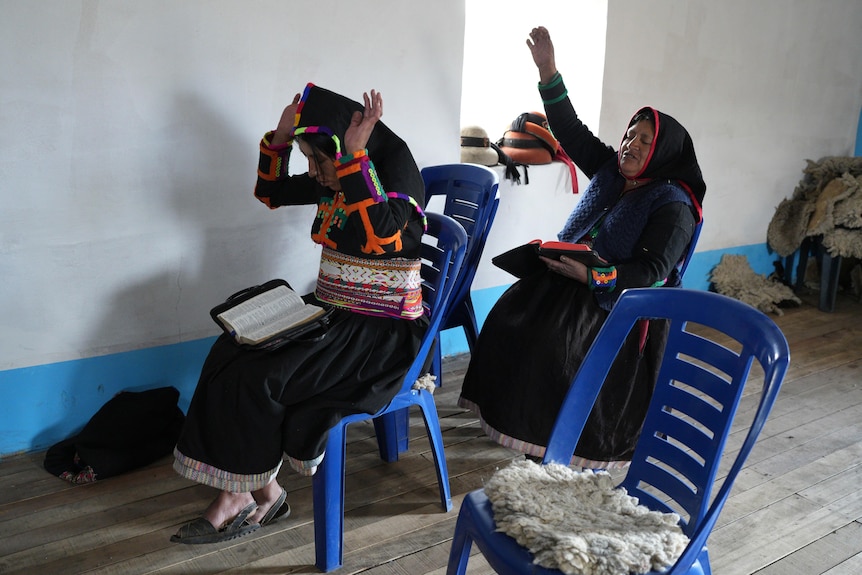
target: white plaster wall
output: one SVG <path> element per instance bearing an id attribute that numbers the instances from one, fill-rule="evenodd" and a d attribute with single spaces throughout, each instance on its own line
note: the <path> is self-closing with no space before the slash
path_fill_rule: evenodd
<path id="1" fill-rule="evenodd" d="M 376 87 L 385 97 L 384 121 L 409 142 L 420 165 L 457 161 L 464 16 L 464 0 L 427 1 L 375 0 L 372 11 L 345 0 L 286 2 L 274 0 L 107 0 L 0 0 L 0 184 L 4 206 L 0 210 L 0 370 L 184 341 L 217 333 L 207 311 L 234 290 L 278 276 L 305 290 L 316 275 L 317 252 L 308 237 L 312 211 L 304 207 L 270 211 L 253 198 L 259 136 L 275 126 L 282 109 L 308 81 L 360 99 L 362 92 Z"/>
<path id="2" fill-rule="evenodd" d="M 483 127 L 492 141 L 497 141 L 520 113 L 544 110 L 537 88 L 538 74 L 526 41 L 531 28 L 542 25 L 552 29 L 557 25 L 553 38 L 557 62 L 561 69 L 570 70 L 569 94 L 579 116 L 589 126 L 597 132 L 602 99 L 602 81 L 608 0 L 533 0 L 526 11 L 523 0 L 467 0 L 461 111 L 461 126 L 476 125 Z M 494 167 L 500 178 L 500 205 L 473 283 L 474 290 L 510 284 L 515 278 L 492 265 L 490 257 L 533 239 L 553 239 L 580 198 L 573 194 L 568 167 L 555 161 L 550 165 L 529 167 L 529 177 L 523 177 L 519 186 L 505 179 L 502 166 Z M 589 181 L 579 172 L 580 189 L 585 188 Z"/>
<path id="3" fill-rule="evenodd" d="M 316 273 L 316 250 L 308 239 L 309 208 L 268 210 L 252 198 L 259 135 L 274 125 L 284 105 L 308 80 L 355 97 L 374 86 L 386 101 L 385 121 L 409 142 L 420 165 L 457 161 L 460 125 L 483 124 L 493 138 L 519 112 L 537 108 L 534 72 L 524 40 L 533 25 L 548 25 L 558 46 L 558 63 L 581 115 L 607 142 L 617 143 L 626 120 L 645 102 L 673 114 L 692 131 L 709 186 L 705 207 L 707 221 L 698 251 L 761 243 L 775 206 L 794 189 L 806 159 L 851 151 L 862 93 L 862 4 L 856 0 L 730 0 L 718 3 L 701 0 L 538 1 L 527 4 L 510 0 L 377 0 L 368 12 L 345 0 L 286 2 L 275 0 L 102 0 L 0 0 L 0 341 L 0 371 L 215 335 L 207 310 L 232 291 L 273 277 L 284 277 L 304 289 Z M 519 197 L 508 224 L 542 221 L 546 205 Z M 480 43 L 479 60 L 464 55 L 465 17 L 485 28 L 467 41 Z M 545 230 L 494 230 L 498 236 L 553 237 L 560 225 L 554 219 Z M 479 271 L 477 288 L 501 281 Z M 603 17 L 607 9 L 607 46 Z"/>
<path id="4" fill-rule="evenodd" d="M 463 70 L 463 96 L 461 106 L 461 126 L 476 125 L 483 127 L 493 141 L 498 140 L 516 117 L 523 112 L 544 110 L 537 90 L 538 74 L 526 41 L 533 27 L 544 26 L 551 30 L 558 65 L 570 73 L 569 95 L 581 119 L 597 131 L 601 105 L 608 1 L 604 0 L 532 0 L 527 10 L 524 0 L 466 0 L 466 27 Z"/>
<path id="5" fill-rule="evenodd" d="M 600 135 L 608 141 L 618 142 L 626 122 L 638 107 L 650 104 L 680 120 L 692 135 L 708 187 L 704 205 L 705 222 L 697 251 L 765 243 L 767 226 L 781 200 L 792 195 L 808 159 L 815 160 L 828 155 L 852 155 L 862 96 L 862 3 L 858 0 L 723 0 L 719 2 L 678 0 L 610 0 Z"/>

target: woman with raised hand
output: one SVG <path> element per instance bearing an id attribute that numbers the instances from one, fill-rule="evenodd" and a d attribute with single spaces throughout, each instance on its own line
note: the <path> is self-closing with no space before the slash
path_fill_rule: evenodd
<path id="1" fill-rule="evenodd" d="M 539 89 L 550 128 L 566 153 L 591 181 L 558 235 L 559 241 L 589 244 L 609 264 L 592 268 L 570 258 L 543 259 L 546 269 L 516 282 L 501 296 L 484 323 L 465 376 L 459 404 L 476 412 L 486 433 L 497 442 L 536 458 L 543 457 L 558 410 L 582 361 L 619 295 L 625 288 L 655 286 L 672 287 L 680 285 L 678 267 L 701 217 L 701 204 L 706 188 L 689 134 L 674 118 L 651 107 L 641 107 L 627 124 L 618 151 L 599 140 L 577 117 L 556 64 L 551 36 L 543 26 L 532 29 L 527 43 L 539 73 Z M 653 391 L 666 336 L 666 324 L 650 320 L 632 331 L 612 366 L 575 451 L 573 465 L 591 468 L 622 467 L 630 461 Z"/>

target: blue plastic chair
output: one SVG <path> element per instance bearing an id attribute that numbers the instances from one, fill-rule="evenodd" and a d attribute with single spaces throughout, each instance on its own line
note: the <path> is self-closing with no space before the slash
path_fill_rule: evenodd
<path id="1" fill-rule="evenodd" d="M 426 206 L 433 196 L 445 196 L 444 214 L 450 216 L 463 226 L 468 238 L 467 250 L 464 264 L 458 277 L 451 304 L 443 321 L 442 330 L 460 327 L 464 330 L 469 349 L 473 350 L 479 332 L 470 291 L 499 203 L 499 179 L 496 172 L 487 167 L 474 164 L 461 163 L 425 167 L 420 171 L 425 184 Z M 440 343 L 438 338 L 433 360 L 432 373 L 437 376 L 438 386 L 442 383 L 442 364 Z"/>
<path id="2" fill-rule="evenodd" d="M 462 225 L 468 238 L 464 263 L 456 280 L 452 298 L 442 322 L 441 331 L 459 327 L 463 329 L 471 352 L 478 336 L 478 328 L 470 291 L 499 202 L 498 184 L 499 180 L 496 172 L 487 167 L 475 164 L 461 163 L 431 166 L 421 169 L 425 187 L 426 208 L 433 196 L 446 198 L 442 212 Z M 399 454 L 409 449 L 409 413 L 405 410 L 389 418 L 385 433 L 387 441 L 381 448 L 381 457 L 390 462 L 398 461 Z M 442 386 L 442 352 L 439 332 L 433 348 L 431 373 L 437 377 L 436 384 Z"/>
<path id="3" fill-rule="evenodd" d="M 428 228 L 422 250 L 423 301 L 430 319 L 430 324 L 424 336 L 417 356 L 406 375 L 400 391 L 388 405 L 375 414 L 360 413 L 345 417 L 329 431 L 325 457 L 312 478 L 316 561 L 317 567 L 323 571 L 332 571 L 343 564 L 344 478 L 346 451 L 346 429 L 349 424 L 373 419 L 383 455 L 386 442 L 394 440 L 393 433 L 386 430 L 391 424 L 390 415 L 415 405 L 421 409 L 434 457 L 443 508 L 448 512 L 452 505 L 441 431 L 433 395 L 427 390 L 412 390 L 413 383 L 421 376 L 451 298 L 458 272 L 463 264 L 467 241 L 466 234 L 460 224 L 447 216 L 427 212 Z M 426 242 L 428 238 L 436 240 L 436 244 Z"/>
<path id="4" fill-rule="evenodd" d="M 649 508 L 663 512 L 675 512 L 681 515 L 681 528 L 691 540 L 679 558 L 664 574 L 711 574 L 706 543 L 733 484 L 753 446 L 774 403 L 789 364 L 789 347 L 779 328 L 761 312 L 742 302 L 711 292 L 669 288 L 643 288 L 624 291 L 604 324 L 575 378 L 557 418 L 543 462 L 568 464 L 609 367 L 630 330 L 640 318 L 669 318 L 669 334 L 655 390 L 630 467 L 620 486 Z M 491 504 L 481 489 L 467 494 L 460 509 L 449 560 L 447 575 L 464 574 L 473 541 L 499 575 L 561 573 L 532 564 L 533 556 L 504 533 L 496 531 Z M 711 494 L 722 454 L 744 386 L 754 360 L 761 364 L 764 376 L 758 407 L 744 440 L 714 498 Z M 712 329 L 705 335 L 691 332 L 688 327 L 698 324 Z"/>

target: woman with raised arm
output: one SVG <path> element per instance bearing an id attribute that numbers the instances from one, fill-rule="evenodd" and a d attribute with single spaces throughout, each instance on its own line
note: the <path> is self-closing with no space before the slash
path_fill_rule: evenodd
<path id="1" fill-rule="evenodd" d="M 609 264 L 592 268 L 570 258 L 542 259 L 548 268 L 518 281 L 501 296 L 484 323 L 465 376 L 459 404 L 476 412 L 486 433 L 497 442 L 538 459 L 543 456 L 558 410 L 586 353 L 621 292 L 628 287 L 680 286 L 677 265 L 685 254 L 701 212 L 705 186 L 689 134 L 674 118 L 650 107 L 640 108 L 628 123 L 617 152 L 597 138 L 577 117 L 556 64 L 553 45 L 545 27 L 533 28 L 527 43 L 539 73 L 539 89 L 550 128 L 566 153 L 590 179 L 590 184 L 558 235 L 559 241 L 589 244 Z M 622 467 L 630 460 L 653 391 L 666 336 L 666 324 L 652 321 L 632 331 L 611 369 L 576 449 L 572 464 L 592 468 Z"/>

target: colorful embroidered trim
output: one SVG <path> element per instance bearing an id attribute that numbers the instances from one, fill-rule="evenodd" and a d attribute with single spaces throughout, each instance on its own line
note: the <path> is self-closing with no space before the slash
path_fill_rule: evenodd
<path id="1" fill-rule="evenodd" d="M 276 477 L 281 466 L 281 460 L 273 470 L 257 474 L 237 474 L 222 470 L 184 455 L 175 447 L 173 468 L 181 476 L 196 482 L 222 490 L 234 492 L 246 492 L 261 489 Z"/>
<path id="2" fill-rule="evenodd" d="M 495 429 L 484 420 L 477 405 L 467 399 L 459 398 L 458 403 L 459 407 L 467 408 L 477 415 L 481 428 L 491 440 L 503 446 L 526 454 L 533 457 L 543 458 L 547 447 L 530 443 L 504 434 Z M 629 466 L 630 461 L 600 461 L 587 459 L 573 455 L 569 465 L 586 469 L 623 469 Z"/>
<path id="3" fill-rule="evenodd" d="M 91 466 L 87 466 L 76 473 L 72 471 L 63 471 L 58 477 L 73 484 L 83 484 L 92 483 L 97 480 L 96 474 L 94 470 Z"/>
<path id="4" fill-rule="evenodd" d="M 278 146 L 271 147 L 270 144 L 272 138 L 273 132 L 267 132 L 264 136 L 260 143 L 260 156 L 258 170 L 258 174 L 260 178 L 268 181 L 274 181 L 288 176 L 288 160 L 292 147 L 292 140 Z"/>
<path id="5" fill-rule="evenodd" d="M 551 88 L 557 85 L 562 81 L 562 76 L 558 70 L 552 77 L 549 83 L 546 84 L 538 83 L 538 87 L 541 89 L 546 89 Z"/>
<path id="6" fill-rule="evenodd" d="M 560 86 L 562 82 L 562 76 L 558 71 L 548 84 L 539 83 L 538 87 L 541 92 L 547 91 L 551 93 L 547 99 L 546 99 L 544 94 L 541 95 L 543 104 L 548 105 L 557 103 L 565 99 L 568 95 L 566 87 L 564 85 Z"/>
<path id="7" fill-rule="evenodd" d="M 385 202 L 387 198 L 373 163 L 367 154 L 367 150 L 364 149 L 348 155 L 344 155 L 335 160 L 334 164 L 338 178 L 341 179 L 352 174 L 361 173 L 364 179 L 371 198 L 377 203 Z"/>
<path id="8" fill-rule="evenodd" d="M 421 284 L 421 260 L 401 259 L 369 259 L 346 255 L 324 247 L 321 257 L 319 273 L 315 293 L 319 300 L 361 313 L 407 319 L 416 319 L 423 315 Z"/>
<path id="9" fill-rule="evenodd" d="M 295 128 L 293 135 L 295 136 L 303 134 L 308 134 L 319 133 L 327 135 L 333 140 L 336 150 L 336 158 L 341 158 L 341 145 L 339 137 L 332 132 L 332 130 L 324 126 L 308 126 L 304 127 Z"/>
<path id="10" fill-rule="evenodd" d="M 589 288 L 592 290 L 599 289 L 603 291 L 610 292 L 614 290 L 617 278 L 617 273 L 616 268 L 612 266 L 613 267 L 601 268 L 589 268 L 590 276 Z"/>
<path id="11" fill-rule="evenodd" d="M 406 201 L 414 207 L 417 212 L 421 215 L 423 224 L 423 230 L 427 232 L 427 218 L 424 211 L 415 199 L 408 195 L 402 193 L 396 192 L 387 192 L 386 194 L 388 198 L 396 198 L 401 199 Z"/>
<path id="12" fill-rule="evenodd" d="M 300 460 L 287 455 L 286 454 L 286 459 L 293 470 L 304 476 L 313 476 L 318 467 L 323 460 L 325 453 L 312 460 Z"/>

